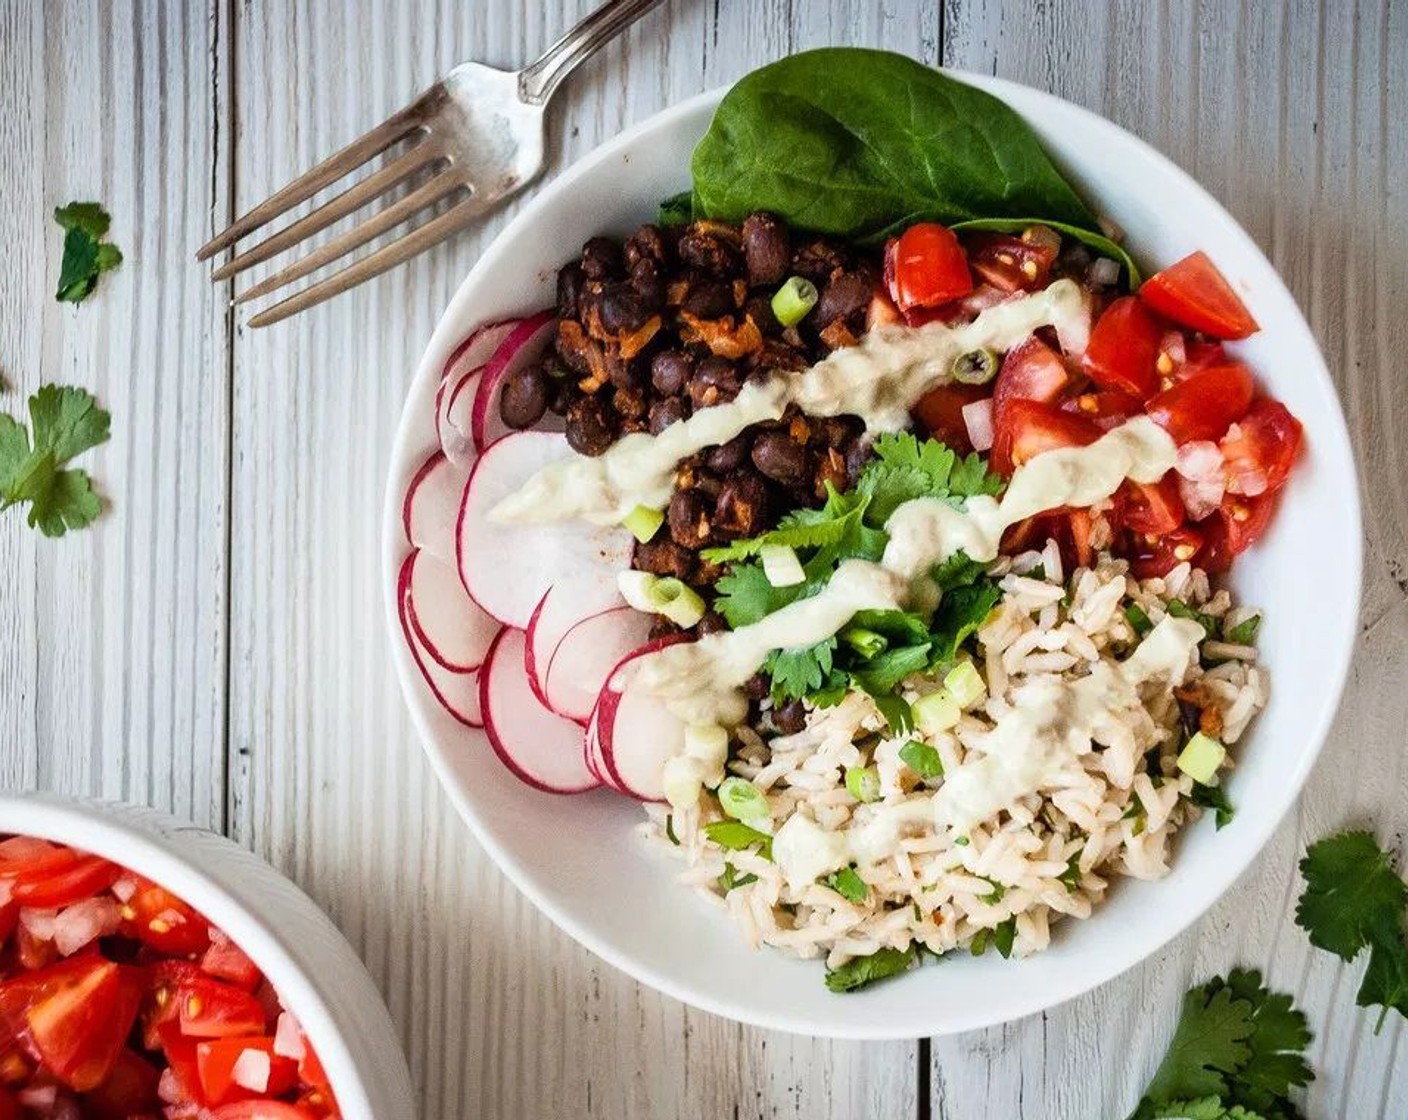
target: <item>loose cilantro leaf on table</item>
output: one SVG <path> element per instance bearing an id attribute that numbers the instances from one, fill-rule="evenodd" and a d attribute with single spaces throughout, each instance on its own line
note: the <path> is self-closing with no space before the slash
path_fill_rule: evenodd
<path id="1" fill-rule="evenodd" d="M 116 267 L 124 259 L 117 246 L 103 240 L 110 228 L 110 217 L 99 204 L 92 202 L 74 202 L 54 210 L 55 221 L 66 231 L 56 299 L 61 302 L 81 302 L 92 293 L 101 274 Z"/>
<path id="2" fill-rule="evenodd" d="M 1366 948 L 1370 951 L 1369 962 L 1355 1002 L 1360 1006 L 1382 1008 L 1375 1029 L 1380 1030 L 1390 1008 L 1408 1018 L 1408 933 L 1405 929 L 1405 906 L 1408 902 L 1408 888 L 1393 867 L 1388 854 L 1380 849 L 1370 832 L 1346 831 L 1312 843 L 1299 866 L 1307 885 L 1297 905 L 1296 920 L 1315 945 L 1350 961 Z"/>
<path id="3" fill-rule="evenodd" d="M 912 947 L 905 950 L 883 948 L 868 956 L 856 958 L 836 969 L 828 970 L 826 974 L 826 987 L 833 992 L 847 992 L 857 990 L 873 983 L 906 972 L 916 961 L 918 956 Z"/>
<path id="4" fill-rule="evenodd" d="M 85 527 L 97 517 L 101 506 L 87 473 L 79 469 L 63 469 L 67 461 L 109 439 L 110 415 L 98 406 L 91 394 L 76 388 L 46 385 L 29 398 L 30 430 L 9 415 L 0 414 L 0 510 L 28 502 L 28 524 L 51 537 L 62 536 L 67 530 Z"/>

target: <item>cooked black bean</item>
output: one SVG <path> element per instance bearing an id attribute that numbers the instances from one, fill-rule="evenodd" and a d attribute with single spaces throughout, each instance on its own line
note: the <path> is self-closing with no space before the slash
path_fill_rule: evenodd
<path id="1" fill-rule="evenodd" d="M 644 394 L 636 389 L 617 386 L 612 393 L 612 405 L 616 412 L 625 420 L 643 419 L 647 414 L 647 404 Z"/>
<path id="2" fill-rule="evenodd" d="M 579 311 L 578 299 L 585 281 L 585 275 L 580 265 L 574 262 L 565 266 L 559 271 L 557 279 L 556 296 L 557 315 L 561 319 L 574 319 L 578 317 Z"/>
<path id="3" fill-rule="evenodd" d="M 793 255 L 791 271 L 811 281 L 820 288 L 839 269 L 844 269 L 847 263 L 846 255 L 842 248 L 824 239 L 817 239 L 798 248 Z"/>
<path id="4" fill-rule="evenodd" d="M 705 463 L 709 470 L 722 474 L 735 470 L 747 459 L 751 446 L 752 438 L 750 433 L 746 430 L 726 443 L 709 449 L 705 455 Z"/>
<path id="5" fill-rule="evenodd" d="M 766 698 L 770 692 L 771 678 L 769 674 L 762 672 L 758 672 L 748 679 L 744 686 L 744 691 L 748 698 L 756 701 Z"/>
<path id="6" fill-rule="evenodd" d="M 589 280 L 604 281 L 620 276 L 623 272 L 622 247 L 614 240 L 604 237 L 593 237 L 582 246 L 581 267 Z"/>
<path id="7" fill-rule="evenodd" d="M 776 285 L 785 278 L 790 260 L 790 243 L 787 228 L 775 216 L 762 212 L 749 215 L 743 223 L 742 235 L 749 285 Z"/>
<path id="8" fill-rule="evenodd" d="M 730 276 L 738 271 L 740 263 L 738 250 L 719 232 L 696 223 L 686 228 L 680 239 L 678 246 L 679 256 L 684 263 L 709 274 L 720 277 Z"/>
<path id="9" fill-rule="evenodd" d="M 863 271 L 841 273 L 831 278 L 823 288 L 813 313 L 813 321 L 816 327 L 822 328 L 839 319 L 848 319 L 864 311 L 870 302 L 874 289 L 873 279 Z"/>
<path id="10" fill-rule="evenodd" d="M 715 502 L 714 513 L 714 528 L 726 536 L 751 537 L 765 530 L 770 525 L 772 505 L 768 487 L 762 477 L 750 468 L 740 468 L 726 475 Z"/>
<path id="11" fill-rule="evenodd" d="M 687 580 L 691 577 L 697 562 L 694 553 L 677 544 L 667 536 L 657 535 L 652 541 L 634 546 L 634 567 L 642 571 Z"/>
<path id="12" fill-rule="evenodd" d="M 800 371 L 808 368 L 811 363 L 806 356 L 796 349 L 779 340 L 767 339 L 759 350 L 749 355 L 747 360 L 751 368 L 763 370 L 770 374 L 777 371 Z"/>
<path id="13" fill-rule="evenodd" d="M 664 266 L 668 263 L 669 247 L 659 228 L 652 224 L 646 224 L 625 240 L 624 251 L 626 265 L 634 272 L 636 264 L 643 259 L 649 259 L 659 266 Z"/>
<path id="14" fill-rule="evenodd" d="M 759 293 L 751 296 L 745 301 L 745 312 L 754 322 L 765 336 L 774 335 L 781 330 L 771 306 L 771 298 L 768 294 Z M 772 340 L 765 337 L 765 345 Z"/>
<path id="15" fill-rule="evenodd" d="M 723 281 L 704 277 L 692 280 L 681 304 L 682 309 L 695 316 L 704 319 L 714 319 L 732 313 L 735 309 L 731 285 Z"/>
<path id="16" fill-rule="evenodd" d="M 798 444 L 784 431 L 767 431 L 758 436 L 753 445 L 751 455 L 754 465 L 766 476 L 787 486 L 798 486 L 810 480 L 810 465 L 806 450 Z"/>
<path id="17" fill-rule="evenodd" d="M 606 284 L 602 289 L 598 305 L 601 326 L 608 334 L 619 335 L 637 330 L 649 319 L 651 311 L 639 294 L 628 282 Z"/>
<path id="18" fill-rule="evenodd" d="M 857 417 L 848 415 L 814 419 L 811 424 L 811 441 L 814 445 L 837 449 L 843 451 L 849 446 L 850 442 L 858 437 L 864 429 L 863 422 Z"/>
<path id="19" fill-rule="evenodd" d="M 630 277 L 631 286 L 647 309 L 652 312 L 660 310 L 665 302 L 666 287 L 661 265 L 652 258 L 642 257 L 631 266 Z"/>
<path id="20" fill-rule="evenodd" d="M 531 364 L 519 369 L 504 382 L 499 403 L 500 416 L 506 425 L 514 429 L 525 429 L 537 423 L 546 412 L 549 401 L 549 384 L 540 364 Z"/>
<path id="21" fill-rule="evenodd" d="M 658 434 L 671 424 L 687 417 L 688 413 L 686 402 L 677 396 L 657 400 L 649 406 L 649 431 L 653 434 Z"/>
<path id="22" fill-rule="evenodd" d="M 577 374 L 588 374 L 591 368 L 588 355 L 594 345 L 579 324 L 571 320 L 560 320 L 558 326 L 555 341 L 556 352 L 568 369 Z"/>
<path id="23" fill-rule="evenodd" d="M 600 395 L 587 395 L 578 398 L 569 405 L 565 425 L 565 435 L 569 446 L 580 454 L 588 456 L 598 456 L 605 452 L 617 438 L 618 430 L 614 415 Z"/>
<path id="24" fill-rule="evenodd" d="M 674 395 L 682 391 L 693 371 L 693 362 L 689 355 L 681 351 L 673 350 L 665 350 L 655 355 L 651 362 L 651 382 L 657 392 L 666 395 Z"/>
<path id="25" fill-rule="evenodd" d="M 742 382 L 739 372 L 733 363 L 726 359 L 711 355 L 700 362 L 694 374 L 688 382 L 687 389 L 691 402 L 695 408 L 707 407 L 732 400 L 742 388 Z"/>
<path id="26" fill-rule="evenodd" d="M 667 520 L 671 539 L 680 546 L 693 550 L 697 550 L 707 544 L 711 536 L 710 503 L 701 495 L 693 490 L 677 490 L 672 497 L 668 507 Z"/>
<path id="27" fill-rule="evenodd" d="M 772 721 L 776 729 L 783 734 L 787 735 L 799 733 L 805 727 L 806 712 L 802 701 L 798 699 L 791 699 L 773 709 L 772 716 Z"/>
<path id="28" fill-rule="evenodd" d="M 696 632 L 701 636 L 721 631 L 727 629 L 727 623 L 721 615 L 714 611 L 710 610 L 700 619 L 695 628 Z"/>

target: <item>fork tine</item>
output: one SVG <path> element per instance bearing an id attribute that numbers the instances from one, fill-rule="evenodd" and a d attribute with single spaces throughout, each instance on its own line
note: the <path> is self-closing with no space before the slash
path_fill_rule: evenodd
<path id="1" fill-rule="evenodd" d="M 340 258 L 393 228 L 464 184 L 463 180 L 450 173 L 441 173 L 393 204 L 326 244 L 318 247 L 286 267 L 236 296 L 233 302 L 239 304 L 281 288 Z"/>
<path id="2" fill-rule="evenodd" d="M 443 95 L 442 87 L 437 85 L 421 97 L 278 191 L 238 219 L 234 223 L 203 246 L 197 253 L 197 260 L 204 261 L 252 231 L 260 227 L 387 149 L 408 133 L 422 125 Z"/>
<path id="3" fill-rule="evenodd" d="M 344 269 L 254 316 L 249 321 L 250 327 L 261 327 L 273 324 L 318 304 L 394 267 L 437 244 L 481 216 L 484 209 L 469 198 L 458 203 L 446 212 Z"/>
<path id="4" fill-rule="evenodd" d="M 305 216 L 215 269 L 210 276 L 214 282 L 222 281 L 272 257 L 318 232 L 383 194 L 392 187 L 442 156 L 442 148 L 434 141 L 425 141 Z"/>

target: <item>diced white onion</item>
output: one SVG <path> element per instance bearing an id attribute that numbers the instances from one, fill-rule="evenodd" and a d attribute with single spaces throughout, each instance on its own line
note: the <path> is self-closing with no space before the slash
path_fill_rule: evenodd
<path id="1" fill-rule="evenodd" d="M 1087 276 L 1092 286 L 1106 287 L 1114 285 L 1118 282 L 1121 264 L 1111 258 L 1099 257 L 1094 260 L 1088 269 Z"/>
<path id="2" fill-rule="evenodd" d="M 57 909 L 40 909 L 25 907 L 20 909 L 19 920 L 24 929 L 35 939 L 43 941 L 50 941 L 54 938 Z"/>
<path id="3" fill-rule="evenodd" d="M 58 1095 L 58 1086 L 53 1084 L 28 1087 L 17 1092 L 17 1098 L 22 1106 L 42 1113 L 50 1111 L 55 1107 Z"/>
<path id="4" fill-rule="evenodd" d="M 164 1102 L 171 1105 L 179 1105 L 189 1099 L 188 1095 L 178 1075 L 174 1069 L 168 1067 L 162 1071 L 158 1085 L 158 1097 Z"/>
<path id="5" fill-rule="evenodd" d="M 1176 367 L 1185 364 L 1187 356 L 1184 336 L 1180 331 L 1172 330 L 1165 333 L 1161 340 L 1159 348 L 1160 352 L 1167 355 Z"/>
<path id="6" fill-rule="evenodd" d="M 1176 467 L 1177 473 L 1186 479 L 1197 481 L 1208 481 L 1222 476 L 1223 457 L 1217 443 L 1207 440 L 1189 442 L 1178 448 Z"/>
<path id="7" fill-rule="evenodd" d="M 136 893 L 138 886 L 136 879 L 128 875 L 124 875 L 115 882 L 111 889 L 112 894 L 122 903 L 128 903 Z"/>
<path id="8" fill-rule="evenodd" d="M 232 1080 L 238 1085 L 254 1093 L 262 1094 L 268 1091 L 271 1068 L 271 1059 L 267 1053 L 254 1049 L 245 1049 L 237 1058 L 232 1068 Z"/>
<path id="9" fill-rule="evenodd" d="M 990 397 L 963 405 L 962 414 L 969 439 L 975 450 L 981 452 L 987 451 L 992 447 L 994 439 L 993 403 Z"/>
<path id="10" fill-rule="evenodd" d="M 1179 493 L 1189 519 L 1199 521 L 1216 511 L 1221 504 L 1224 494 L 1224 484 L 1220 475 L 1206 480 L 1191 480 L 1183 477 L 1179 478 Z"/>
<path id="11" fill-rule="evenodd" d="M 273 1045 L 274 1054 L 300 1062 L 305 1056 L 306 1050 L 303 1033 L 300 1026 L 291 1013 L 284 1011 L 279 1015 Z"/>
<path id="12" fill-rule="evenodd" d="M 72 904 L 61 911 L 53 923 L 54 939 L 60 955 L 68 957 L 98 938 L 112 934 L 117 930 L 120 920 L 117 903 L 110 898 L 95 897 Z"/>
<path id="13" fill-rule="evenodd" d="M 9 879 L 0 879 L 0 909 L 8 904 L 10 900 L 13 888 L 13 881 Z"/>

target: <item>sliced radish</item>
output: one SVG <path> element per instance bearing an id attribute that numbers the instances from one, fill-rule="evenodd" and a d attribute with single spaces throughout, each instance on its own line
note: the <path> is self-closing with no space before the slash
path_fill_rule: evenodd
<path id="1" fill-rule="evenodd" d="M 483 325 L 477 328 L 460 343 L 445 364 L 436 397 L 436 433 L 442 447 L 453 462 L 467 466 L 476 453 L 472 435 L 473 400 L 480 370 L 501 344 L 520 323 L 520 319 L 509 319 Z"/>
<path id="2" fill-rule="evenodd" d="M 599 782 L 586 766 L 582 748 L 582 730 L 578 725 L 552 712 L 538 700 L 529 686 L 524 663 L 526 639 L 522 630 L 504 629 L 495 640 L 480 675 L 480 701 L 489 742 L 507 768 L 526 783 L 547 792 L 576 793 L 598 787 Z"/>
<path id="3" fill-rule="evenodd" d="M 683 634 L 651 642 L 630 654 L 614 667 L 600 693 L 592 715 L 604 774 L 615 787 L 642 800 L 657 801 L 664 799 L 663 773 L 666 762 L 680 753 L 684 742 L 684 724 L 661 700 L 636 683 L 640 659 L 678 641 L 687 640 Z"/>
<path id="4" fill-rule="evenodd" d="M 623 605 L 614 572 L 597 570 L 553 584 L 544 595 L 534 610 L 527 627 L 528 644 L 526 662 L 531 684 L 535 692 L 544 703 L 553 706 L 546 693 L 546 674 L 554 653 L 565 635 L 580 622 L 597 614 Z"/>
<path id="5" fill-rule="evenodd" d="M 440 451 L 430 456 L 412 478 L 403 501 L 403 527 L 408 543 L 451 565 L 455 564 L 455 527 L 469 469 L 454 464 Z"/>
<path id="6" fill-rule="evenodd" d="M 525 318 L 501 341 L 486 364 L 475 388 L 472 412 L 472 441 L 480 453 L 487 447 L 510 431 L 499 415 L 499 401 L 504 381 L 531 362 L 538 360 L 556 331 L 556 319 L 553 310 L 545 309 Z"/>
<path id="7" fill-rule="evenodd" d="M 588 721 L 601 689 L 614 668 L 628 655 L 648 642 L 654 617 L 625 606 L 608 610 L 579 622 L 566 633 L 553 654 L 546 673 L 544 689 L 549 706 L 557 713 L 580 723 Z"/>
<path id="8" fill-rule="evenodd" d="M 598 779 L 602 785 L 622 793 L 628 793 L 616 785 L 605 765 L 604 759 L 601 753 L 599 732 L 594 709 L 592 717 L 584 729 L 582 747 L 585 762 L 588 768 Z"/>
<path id="9" fill-rule="evenodd" d="M 459 578 L 457 568 L 421 550 L 413 555 L 411 572 L 407 590 L 407 613 L 420 645 L 434 661 L 447 670 L 458 673 L 472 672 L 482 664 L 489 647 L 500 628 L 498 622 L 486 613 L 467 595 Z"/>
<path id="10" fill-rule="evenodd" d="M 403 563 L 398 580 L 398 597 L 399 613 L 403 634 L 413 658 L 434 698 L 454 718 L 469 727 L 484 726 L 479 703 L 478 672 L 454 672 L 439 664 L 423 646 L 411 620 L 410 609 L 410 589 L 416 554 L 412 552 Z"/>
<path id="11" fill-rule="evenodd" d="M 542 523 L 499 523 L 489 520 L 490 511 L 503 499 L 516 492 L 540 468 L 571 454 L 560 435 L 538 431 L 525 431 L 509 435 L 491 445 L 477 461 L 466 486 L 457 528 L 457 556 L 460 576 L 467 591 L 482 608 L 505 625 L 525 630 L 544 595 L 553 584 L 580 577 L 615 579 L 616 573 L 628 567 L 633 539 L 624 529 L 597 527 L 578 521 Z"/>

